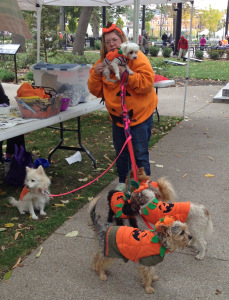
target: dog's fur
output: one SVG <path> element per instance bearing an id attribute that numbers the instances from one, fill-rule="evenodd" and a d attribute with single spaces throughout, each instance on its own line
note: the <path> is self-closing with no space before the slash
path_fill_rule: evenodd
<path id="1" fill-rule="evenodd" d="M 160 177 L 157 182 L 158 186 L 157 188 L 150 184 L 148 184 L 148 188 L 154 192 L 156 196 L 157 199 L 164 202 L 174 202 L 176 198 L 176 194 L 174 189 L 172 185 L 165 177 Z M 125 216 L 130 216 L 130 218 L 128 218 L 130 226 L 138 228 L 137 221 L 135 217 L 137 214 L 138 205 L 136 202 L 132 203 L 127 203 L 129 202 L 125 201 L 122 208 L 123 214 L 127 215 Z M 111 207 L 111 204 L 112 198 L 116 192 L 119 192 L 116 190 L 111 190 L 108 194 L 107 201 L 108 199 L 108 204 L 109 208 L 107 221 L 111 223 L 115 214 Z M 137 170 L 137 175 L 139 183 L 140 182 L 146 181 L 150 183 L 152 181 L 151 180 L 150 176 L 147 176 L 144 170 L 144 167 L 142 167 Z M 132 170 L 131 170 L 129 175 L 126 180 L 126 188 L 128 191 L 129 185 L 129 181 L 130 183 L 133 178 L 134 180 L 134 174 Z M 123 218 L 115 218 L 116 222 L 116 226 L 120 226 L 124 225 Z"/>
<path id="2" fill-rule="evenodd" d="M 46 214 L 44 211 L 45 206 L 48 204 L 50 199 L 48 190 L 51 182 L 47 175 L 46 175 L 42 166 L 39 166 L 38 169 L 33 169 L 26 166 L 26 172 L 25 185 L 29 191 L 24 197 L 23 200 L 16 201 L 15 198 L 11 197 L 9 199 L 9 203 L 14 206 L 18 208 L 20 214 L 25 214 L 26 211 L 31 214 L 32 219 L 37 220 L 38 218 L 34 210 L 39 210 L 40 214 L 41 215 L 45 216 Z"/>
<path id="3" fill-rule="evenodd" d="M 206 247 L 206 240 L 210 235 L 213 231 L 213 226 L 210 214 L 207 208 L 200 204 L 191 203 L 189 212 L 187 218 L 185 222 L 186 223 L 193 238 L 190 246 L 194 248 L 199 252 L 196 256 L 196 259 L 201 260 L 205 257 Z M 149 189 L 146 189 L 137 194 L 133 192 L 131 198 L 132 207 L 137 211 L 141 210 L 149 204 L 155 197 L 155 195 L 153 191 Z M 171 212 L 168 214 L 172 216 L 177 220 L 179 220 L 179 216 L 175 215 Z M 176 205 L 180 203 L 177 202 Z M 151 220 L 147 219 L 149 222 Z"/>
<path id="4" fill-rule="evenodd" d="M 154 192 L 156 197 L 159 201 L 168 202 L 175 202 L 176 198 L 176 193 L 172 184 L 166 177 L 161 177 L 157 180 L 158 188 L 156 188 L 152 185 L 149 185 L 149 189 L 150 189 Z M 146 181 L 150 183 L 152 180 L 150 176 L 147 176 L 144 170 L 144 167 L 142 167 L 137 170 L 137 178 L 140 183 L 144 181 Z M 134 180 L 134 175 L 133 170 L 131 170 L 129 175 L 126 179 L 126 187 L 127 191 L 129 187 L 129 181 L 130 183 L 133 178 Z"/>
<path id="5" fill-rule="evenodd" d="M 98 241 L 99 247 L 98 251 L 95 253 L 91 268 L 98 273 L 99 277 L 103 282 L 107 280 L 106 270 L 109 266 L 114 260 L 114 258 L 104 256 L 105 244 L 105 239 L 107 230 L 113 225 L 109 223 L 101 224 L 98 223 L 99 216 L 97 217 L 95 212 L 96 208 L 96 203 L 98 199 L 94 199 L 90 204 L 89 208 L 90 214 L 94 229 L 96 233 L 96 240 Z M 192 237 L 189 233 L 187 225 L 178 221 L 174 221 L 172 225 L 162 225 L 160 228 L 160 232 L 157 232 L 157 235 L 162 246 L 171 252 L 184 247 L 188 245 Z M 151 285 L 152 282 L 157 280 L 158 276 L 155 274 L 154 267 L 150 266 L 144 266 L 139 263 L 139 271 L 142 282 L 146 293 L 152 293 L 155 291 Z M 152 242 L 152 248 L 154 245 Z"/>
<path id="6" fill-rule="evenodd" d="M 127 60 L 133 60 L 137 59 L 137 54 L 139 50 L 139 46 L 137 44 L 128 42 L 125 42 L 120 45 L 120 49 L 122 52 L 122 53 Z M 118 80 L 120 80 L 120 73 L 119 69 L 120 61 L 119 59 L 114 58 L 110 64 L 113 68 L 115 75 Z M 106 77 L 106 81 L 115 82 L 113 83 L 117 82 L 117 81 L 110 78 L 110 75 L 111 71 L 108 65 L 105 62 L 105 67 L 102 75 Z M 129 68 L 127 64 L 125 66 L 129 74 L 133 74 L 133 71 Z"/>

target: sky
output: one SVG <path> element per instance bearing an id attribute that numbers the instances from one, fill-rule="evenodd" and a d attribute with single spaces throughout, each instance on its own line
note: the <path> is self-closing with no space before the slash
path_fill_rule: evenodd
<path id="1" fill-rule="evenodd" d="M 220 10 L 227 9 L 228 1 L 229 0 L 194 0 L 194 7 L 198 8 L 199 9 L 208 9 L 210 4 L 213 9 L 218 9 Z"/>

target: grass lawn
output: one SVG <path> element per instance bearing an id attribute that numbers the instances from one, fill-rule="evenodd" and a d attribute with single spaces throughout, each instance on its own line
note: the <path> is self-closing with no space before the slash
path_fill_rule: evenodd
<path id="1" fill-rule="evenodd" d="M 28 214 L 20 215 L 17 208 L 9 206 L 7 198 L 13 196 L 18 199 L 22 188 L 15 188 L 2 183 L 0 187 L 0 260 L 0 278 L 13 267 L 19 258 L 23 258 L 30 253 L 62 224 L 92 198 L 98 194 L 101 190 L 117 177 L 115 165 L 103 176 L 97 181 L 86 188 L 80 190 L 63 197 L 56 197 L 51 200 L 49 205 L 44 209 L 47 213 L 47 217 L 39 217 L 38 221 L 32 220 Z M 82 143 L 96 159 L 98 169 L 94 170 L 92 162 L 86 154 L 82 152 L 82 162 L 70 165 L 64 160 L 75 152 L 59 150 L 52 156 L 52 163 L 50 167 L 46 169 L 46 173 L 51 179 L 51 194 L 57 194 L 62 193 L 76 189 L 91 181 L 107 169 L 115 157 L 111 133 L 111 123 L 106 111 L 99 111 L 82 117 Z M 50 128 L 46 128 L 29 133 L 25 135 L 27 150 L 33 152 L 37 157 L 47 158 L 49 152 L 59 141 L 59 131 Z M 156 122 L 158 118 L 154 117 L 154 126 L 150 143 L 150 148 L 161 138 L 180 122 L 181 118 L 161 117 L 160 123 Z M 77 138 L 76 133 L 70 132 L 65 132 L 65 145 L 75 145 L 74 142 Z M 65 122 L 65 126 L 72 128 L 77 126 L 77 119 Z M 1 165 L 0 175 L 1 183 L 4 179 L 4 172 L 3 165 Z M 6 227 L 10 223 L 12 227 Z"/>
<path id="2" fill-rule="evenodd" d="M 189 69 L 189 78 L 205 79 L 209 79 L 223 81 L 228 81 L 229 77 L 229 60 L 226 60 L 222 59 L 220 60 L 203 60 L 203 62 L 198 63 L 191 61 L 190 60 Z M 162 68 L 165 68 L 164 72 L 166 72 L 166 73 L 169 78 L 182 77 L 186 77 L 187 67 L 185 66 L 176 66 L 169 64 L 164 65 L 162 61 L 166 60 L 165 58 L 157 57 L 154 58 L 150 57 L 150 59 L 152 66 L 162 65 Z M 177 61 L 177 58 L 172 58 L 171 56 L 170 60 Z"/>

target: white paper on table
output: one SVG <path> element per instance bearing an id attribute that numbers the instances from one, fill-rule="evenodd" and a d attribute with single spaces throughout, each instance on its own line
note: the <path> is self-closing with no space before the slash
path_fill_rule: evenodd
<path id="1" fill-rule="evenodd" d="M 75 154 L 67 158 L 65 158 L 66 160 L 69 164 L 72 164 L 76 162 L 80 162 L 82 161 L 82 157 L 80 152 L 78 150 Z"/>

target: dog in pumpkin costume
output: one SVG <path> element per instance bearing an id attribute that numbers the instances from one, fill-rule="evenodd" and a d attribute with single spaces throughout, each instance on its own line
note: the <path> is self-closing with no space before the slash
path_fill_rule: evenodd
<path id="1" fill-rule="evenodd" d="M 116 219 L 116 225 L 119 226 L 125 225 L 124 224 L 123 220 L 127 218 L 131 227 L 138 227 L 136 217 L 137 213 L 136 208 L 132 208 L 131 200 L 128 198 L 128 194 L 116 190 L 112 190 L 108 193 L 108 197 L 107 197 L 109 208 L 107 221 L 111 223 L 115 215 Z M 144 167 L 142 167 L 137 170 L 137 174 L 139 185 L 140 183 L 141 188 L 146 188 L 152 190 L 155 194 L 157 199 L 159 199 L 164 202 L 174 202 L 176 195 L 173 187 L 171 183 L 164 177 L 159 178 L 157 182 L 152 181 L 149 176 L 146 175 L 144 171 Z M 129 181 L 133 181 L 134 176 L 133 171 L 129 171 L 131 172 L 126 180 L 126 185 L 128 191 L 129 188 Z M 134 191 L 134 187 L 130 186 L 130 193 Z"/>
<path id="2" fill-rule="evenodd" d="M 122 226 L 113 226 L 109 223 L 101 224 L 98 223 L 99 216 L 96 216 L 96 203 L 98 199 L 94 199 L 90 204 L 89 208 L 90 214 L 94 229 L 97 234 L 97 238 L 99 245 L 99 249 L 95 255 L 92 264 L 92 269 L 98 273 L 100 279 L 103 281 L 107 280 L 106 270 L 114 260 L 114 258 L 121 258 L 126 262 L 131 259 L 134 263 L 139 262 L 139 272 L 146 293 L 153 293 L 154 291 L 153 287 L 151 286 L 152 282 L 157 280 L 158 276 L 155 274 L 153 266 L 159 263 L 163 260 L 165 253 L 173 252 L 177 249 L 183 248 L 189 244 L 192 238 L 189 233 L 187 225 L 170 217 L 167 217 L 156 224 L 156 230 L 155 232 L 148 230 L 141 231 L 137 228 Z"/>
<path id="3" fill-rule="evenodd" d="M 121 44 L 119 49 L 115 49 L 114 51 L 110 51 L 106 56 L 104 60 L 105 67 L 102 75 L 106 77 L 106 81 L 115 82 L 113 83 L 117 82 L 117 81 L 110 78 L 110 74 L 111 70 L 110 70 L 109 66 L 110 64 L 113 68 L 114 72 L 117 79 L 120 80 L 120 74 L 118 65 L 119 66 L 125 66 L 127 71 L 129 74 L 133 74 L 133 71 L 127 66 L 128 60 L 133 60 L 137 59 L 137 54 L 139 50 L 139 46 L 137 44 L 128 42 L 125 42 Z"/>
<path id="4" fill-rule="evenodd" d="M 134 211 L 139 212 L 146 221 L 152 224 L 156 224 L 160 219 L 166 216 L 172 216 L 176 220 L 186 223 L 193 238 L 190 244 L 191 247 L 195 248 L 198 252 L 195 259 L 201 260 L 205 257 L 206 247 L 206 239 L 212 234 L 213 230 L 213 226 L 210 214 L 206 207 L 202 205 L 189 202 L 183 202 L 167 203 L 160 201 L 156 198 L 155 194 L 152 190 L 148 189 L 141 189 L 141 187 L 135 190 L 131 195 L 131 206 Z"/>
<path id="5" fill-rule="evenodd" d="M 39 209 L 40 215 L 47 215 L 44 211 L 45 206 L 49 203 L 50 198 L 49 194 L 49 187 L 51 182 L 41 165 L 36 169 L 26 167 L 26 172 L 25 185 L 21 193 L 20 200 L 16 202 L 15 198 L 11 197 L 9 199 L 9 203 L 13 206 L 17 207 L 21 215 L 26 213 L 24 212 L 29 212 L 33 220 L 38 220 L 37 216 L 34 211 Z"/>

